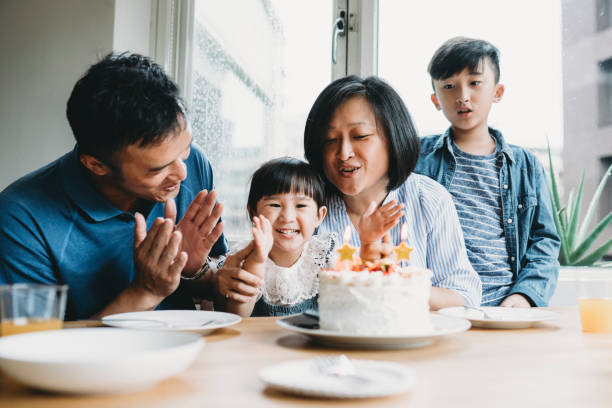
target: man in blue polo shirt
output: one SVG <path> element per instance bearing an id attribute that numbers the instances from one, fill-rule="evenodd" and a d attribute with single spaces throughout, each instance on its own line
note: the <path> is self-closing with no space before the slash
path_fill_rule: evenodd
<path id="1" fill-rule="evenodd" d="M 96 318 L 113 313 L 161 308 L 193 308 L 192 295 L 212 283 L 208 257 L 223 255 L 227 249 L 220 220 L 222 205 L 216 202 L 211 166 L 200 150 L 193 145 L 189 124 L 176 86 L 160 67 L 147 58 L 136 54 L 111 54 L 92 66 L 74 87 L 67 105 L 67 117 L 76 140 L 75 148 L 64 156 L 16 181 L 0 193 L 0 284 L 23 282 L 69 285 L 66 319 Z"/>

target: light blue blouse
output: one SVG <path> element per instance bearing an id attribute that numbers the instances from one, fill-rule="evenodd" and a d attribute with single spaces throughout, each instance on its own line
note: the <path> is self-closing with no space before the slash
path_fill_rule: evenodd
<path id="1" fill-rule="evenodd" d="M 450 195 L 444 187 L 429 178 L 414 173 L 398 188 L 390 192 L 384 202 L 394 200 L 404 204 L 404 214 L 397 225 L 391 230 L 392 240 L 397 246 L 401 241 L 400 232 L 402 223 L 406 223 L 408 227 L 406 242 L 413 250 L 410 255 L 410 265 L 428 268 L 433 272 L 432 285 L 456 291 L 470 305 L 480 305 L 482 284 L 479 277 L 472 267 L 467 256 L 463 235 L 455 207 Z M 343 200 L 339 196 L 329 198 L 327 203 L 328 213 L 318 230 L 318 233 L 336 232 L 341 240 L 346 226 L 350 226 L 351 230 L 350 245 L 360 247 L 359 236 L 349 217 Z"/>

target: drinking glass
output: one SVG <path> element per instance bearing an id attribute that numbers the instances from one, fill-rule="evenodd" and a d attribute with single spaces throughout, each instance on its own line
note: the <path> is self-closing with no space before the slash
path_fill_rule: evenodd
<path id="1" fill-rule="evenodd" d="M 578 303 L 583 332 L 602 333 L 612 333 L 612 276 L 600 276 L 586 276 L 578 279 Z"/>
<path id="2" fill-rule="evenodd" d="M 61 329 L 65 311 L 68 286 L 64 285 L 52 285 L 20 283 L 19 284 L 5 285 L 0 286 L 0 335 L 3 336 L 35 331 Z"/>

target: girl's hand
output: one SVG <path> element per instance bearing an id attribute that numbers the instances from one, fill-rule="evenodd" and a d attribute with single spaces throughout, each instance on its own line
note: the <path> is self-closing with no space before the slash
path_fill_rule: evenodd
<path id="1" fill-rule="evenodd" d="M 376 209 L 376 203 L 372 201 L 364 214 L 360 218 L 358 226 L 359 235 L 363 250 L 363 246 L 372 243 L 378 243 L 382 237 L 396 225 L 403 214 L 403 204 L 398 204 L 394 199 L 388 203 Z"/>
<path id="2" fill-rule="evenodd" d="M 268 256 L 273 245 L 272 227 L 268 219 L 264 215 L 253 216 L 253 226 L 252 230 L 254 247 L 253 251 L 250 256 L 253 262 L 262 263 L 265 261 Z"/>

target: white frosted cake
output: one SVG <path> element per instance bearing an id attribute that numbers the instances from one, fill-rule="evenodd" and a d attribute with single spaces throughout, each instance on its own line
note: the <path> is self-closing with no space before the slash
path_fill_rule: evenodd
<path id="1" fill-rule="evenodd" d="M 433 328 L 429 315 L 429 302 L 432 272 L 427 269 L 412 267 L 399 267 L 395 264 L 383 264 L 381 269 L 380 262 L 375 267 L 363 265 L 354 265 L 348 270 L 322 270 L 319 275 L 319 293 L 318 300 L 320 329 L 336 331 L 344 333 L 370 335 L 402 335 L 432 332 Z"/>

